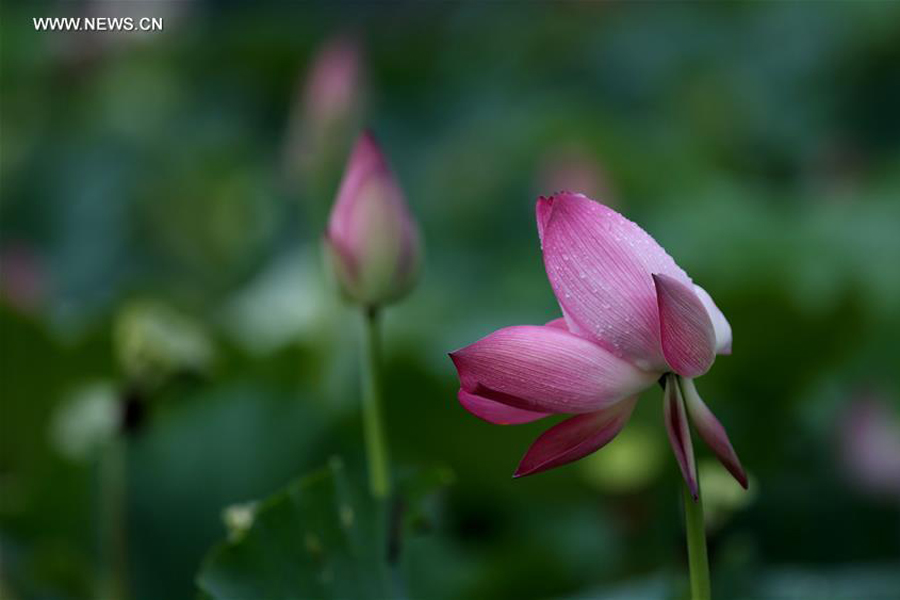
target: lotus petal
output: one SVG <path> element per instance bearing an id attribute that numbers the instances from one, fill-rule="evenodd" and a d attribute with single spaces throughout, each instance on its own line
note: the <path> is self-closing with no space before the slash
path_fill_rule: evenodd
<path id="1" fill-rule="evenodd" d="M 544 432 L 530 447 L 521 461 L 514 475 L 516 478 L 534 474 L 572 462 L 596 451 L 613 439 L 626 424 L 633 410 L 638 397 L 631 397 L 605 409 L 573 417 L 561 422 Z"/>
<path id="2" fill-rule="evenodd" d="M 694 291 L 677 280 L 662 274 L 654 274 L 653 279 L 657 290 L 660 330 L 663 353 L 671 370 L 685 377 L 696 377 L 706 372 L 714 361 L 716 341 L 714 327 L 705 307 Z"/>
<path id="3" fill-rule="evenodd" d="M 665 424 L 669 439 L 676 459 L 682 472 L 683 477 L 693 498 L 697 500 L 699 494 L 695 461 L 687 418 L 681 392 L 675 376 L 671 374 L 666 376 L 664 398 L 664 408 Z"/>
<path id="4" fill-rule="evenodd" d="M 716 354 L 730 355 L 732 351 L 732 329 L 727 319 L 708 293 L 702 287 L 695 285 L 694 290 L 708 312 L 714 328 L 716 340 Z"/>
<path id="5" fill-rule="evenodd" d="M 540 198 L 537 203 L 536 212 L 545 265 L 549 280 L 571 331 L 604 346 L 611 352 L 649 371 L 663 372 L 669 370 L 661 346 L 656 292 L 651 275 L 655 273 L 664 274 L 688 286 L 693 285 L 690 279 L 656 241 L 641 228 L 618 213 L 579 194 L 563 193 L 553 196 Z"/>
<path id="6" fill-rule="evenodd" d="M 514 326 L 502 329 L 450 355 L 457 369 L 462 388 L 468 392 L 518 408 L 539 413 L 587 413 L 606 408 L 654 383 L 658 375 L 645 372 L 594 343 L 556 327 L 540 326 Z"/>
<path id="7" fill-rule="evenodd" d="M 681 378 L 681 387 L 688 415 L 701 437 L 706 443 L 725 467 L 746 490 L 748 486 L 748 478 L 732 445 L 724 428 L 700 397 L 691 378 Z"/>
<path id="8" fill-rule="evenodd" d="M 475 395 L 460 388 L 458 395 L 459 402 L 470 413 L 490 423 L 504 425 L 513 425 L 531 422 L 546 417 L 549 413 L 540 413 L 517 408 L 492 400 Z"/>
<path id="9" fill-rule="evenodd" d="M 568 331 L 568 327 L 566 321 L 564 317 L 560 317 L 549 321 L 544 325 L 548 327 L 553 327 L 567 331 Z"/>

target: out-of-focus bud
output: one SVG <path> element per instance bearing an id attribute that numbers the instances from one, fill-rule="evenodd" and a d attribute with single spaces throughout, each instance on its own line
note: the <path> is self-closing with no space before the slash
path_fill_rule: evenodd
<path id="1" fill-rule="evenodd" d="M 353 149 L 330 216 L 325 237 L 325 243 L 337 279 L 344 294 L 353 301 L 366 306 L 373 307 L 396 301 L 409 292 L 416 280 L 421 259 L 421 249 L 418 228 L 407 208 L 403 194 L 378 145 L 369 132 L 364 132 Z"/>
<path id="2" fill-rule="evenodd" d="M 839 451 L 846 477 L 860 490 L 875 496 L 900 498 L 900 417 L 892 407 L 890 401 L 875 394 L 866 394 L 852 401 L 839 423 Z"/>
<path id="3" fill-rule="evenodd" d="M 360 89 L 361 65 L 358 45 L 352 38 L 340 37 L 332 40 L 325 45 L 315 59 L 308 77 L 304 98 L 307 117 L 311 122 L 326 125 L 342 119 L 355 110 Z"/>
<path id="4" fill-rule="evenodd" d="M 39 257 L 30 246 L 22 243 L 15 243 L 0 247 L 0 297 L 22 313 L 35 313 L 41 306 L 45 297 L 45 280 L 46 274 Z"/>
<path id="5" fill-rule="evenodd" d="M 349 143 L 352 130 L 356 128 L 364 104 L 363 65 L 362 55 L 359 44 L 353 37 L 341 35 L 329 39 L 312 59 L 309 68 L 300 82 L 290 121 L 286 154 L 286 167 L 289 177 L 303 176 L 309 179 L 317 179 L 326 175 L 332 166 L 332 159 L 339 160 L 336 155 L 343 156 Z"/>

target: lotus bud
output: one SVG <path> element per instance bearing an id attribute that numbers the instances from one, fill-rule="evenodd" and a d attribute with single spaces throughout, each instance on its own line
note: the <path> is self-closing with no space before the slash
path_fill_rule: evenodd
<path id="1" fill-rule="evenodd" d="M 866 393 L 852 399 L 839 421 L 838 451 L 846 478 L 860 491 L 876 496 L 900 498 L 900 416 L 892 407 L 891 399 L 874 393 Z"/>
<path id="2" fill-rule="evenodd" d="M 360 96 L 362 64 L 359 47 L 354 39 L 346 37 L 338 37 L 331 40 L 323 47 L 314 60 L 304 90 L 306 116 L 310 122 L 318 124 L 329 124 L 344 118 L 355 111 Z"/>
<path id="3" fill-rule="evenodd" d="M 369 132 L 364 132 L 358 140 L 350 156 L 327 227 L 325 242 L 337 280 L 343 292 L 350 300 L 368 307 L 374 307 L 396 301 L 408 293 L 416 281 L 421 255 L 418 228 L 407 208 L 403 194 L 378 145 Z"/>
<path id="4" fill-rule="evenodd" d="M 336 176 L 336 172 L 349 146 L 365 104 L 364 65 L 362 48 L 355 38 L 345 35 L 339 35 L 328 40 L 312 59 L 310 66 L 299 83 L 290 120 L 285 159 L 286 173 L 293 182 L 313 187 L 305 191 L 315 197 L 320 197 L 319 187 L 333 184 L 332 175 Z"/>
<path id="5" fill-rule="evenodd" d="M 7 303 L 16 310 L 25 314 L 35 313 L 42 307 L 47 293 L 47 274 L 40 257 L 30 245 L 17 242 L 0 247 L 0 301 Z"/>

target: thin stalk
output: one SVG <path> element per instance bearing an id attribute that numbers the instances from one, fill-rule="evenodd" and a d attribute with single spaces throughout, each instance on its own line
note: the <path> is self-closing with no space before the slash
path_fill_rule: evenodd
<path id="1" fill-rule="evenodd" d="M 706 541 L 701 492 L 699 485 L 699 473 L 698 476 L 698 499 L 694 501 L 686 484 L 682 481 L 685 521 L 692 600 L 711 600 L 711 591 Z"/>
<path id="2" fill-rule="evenodd" d="M 381 403 L 381 360 L 379 314 L 377 308 L 367 308 L 364 313 L 365 331 L 364 350 L 362 354 L 363 394 L 362 404 L 365 442 L 368 461 L 370 490 L 374 498 L 380 500 L 386 499 L 390 493 L 390 470 L 388 450 L 384 430 Z"/>
<path id="3" fill-rule="evenodd" d="M 128 586 L 126 513 L 125 508 L 127 479 L 126 454 L 126 440 L 119 438 L 111 441 L 101 459 L 101 505 L 102 549 L 104 560 L 103 596 L 112 600 L 126 600 L 129 596 Z"/>

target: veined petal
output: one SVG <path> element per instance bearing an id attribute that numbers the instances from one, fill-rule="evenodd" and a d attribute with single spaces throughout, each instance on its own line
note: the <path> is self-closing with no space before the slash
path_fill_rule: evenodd
<path id="1" fill-rule="evenodd" d="M 450 355 L 457 369 L 462 388 L 468 392 L 518 408 L 540 413 L 585 413 L 608 407 L 652 385 L 658 375 L 642 371 L 594 343 L 556 327 L 538 326 L 514 326 L 502 329 Z"/>
<path id="2" fill-rule="evenodd" d="M 695 285 L 694 290 L 706 309 L 710 317 L 714 328 L 716 340 L 716 354 L 730 355 L 732 351 L 732 330 L 728 321 L 722 312 L 717 306 L 709 294 L 702 287 Z"/>
<path id="3" fill-rule="evenodd" d="M 653 273 L 665 274 L 688 286 L 692 285 L 691 280 L 656 241 L 637 225 L 611 209 L 579 194 L 563 193 L 538 200 L 536 211 L 546 270 L 552 287 L 571 331 L 595 341 L 617 355 L 637 364 L 642 369 L 660 372 L 669 370 L 661 350 L 656 292 L 651 277 Z"/>
<path id="4" fill-rule="evenodd" d="M 615 437 L 628 421 L 637 400 L 636 396 L 622 401 L 609 408 L 573 417 L 561 422 L 544 432 L 529 448 L 514 474 L 516 478 L 537 473 L 572 462 L 594 452 L 604 446 Z"/>
<path id="5" fill-rule="evenodd" d="M 699 396 L 693 380 L 689 378 L 681 378 L 681 387 L 687 411 L 700 436 L 712 450 L 719 460 L 743 487 L 747 490 L 748 482 L 746 474 L 729 440 L 725 429 Z"/>
<path id="6" fill-rule="evenodd" d="M 513 425 L 531 422 L 546 417 L 548 413 L 534 412 L 517 408 L 470 393 L 460 388 L 458 395 L 459 402 L 470 413 L 490 423 L 504 425 Z"/>
<path id="7" fill-rule="evenodd" d="M 714 361 L 716 341 L 714 328 L 708 312 L 699 298 L 693 290 L 693 286 L 689 287 L 675 279 L 663 274 L 654 274 L 653 279 L 657 292 L 660 334 L 663 353 L 668 364 L 673 371 L 685 377 L 696 377 L 706 372 Z"/>
<path id="8" fill-rule="evenodd" d="M 536 204 L 536 220 L 539 237 L 542 245 L 543 242 L 545 227 L 551 215 L 554 199 L 553 195 L 549 197 L 540 196 Z"/>
<path id="9" fill-rule="evenodd" d="M 670 374 L 666 376 L 664 399 L 664 412 L 666 429 L 675 456 L 692 497 L 696 500 L 698 496 L 698 488 L 696 467 L 688 423 L 683 400 L 679 386 L 674 375 Z"/>
<path id="10" fill-rule="evenodd" d="M 564 317 L 560 317 L 547 322 L 544 326 L 552 327 L 568 331 L 568 327 L 566 321 Z"/>

